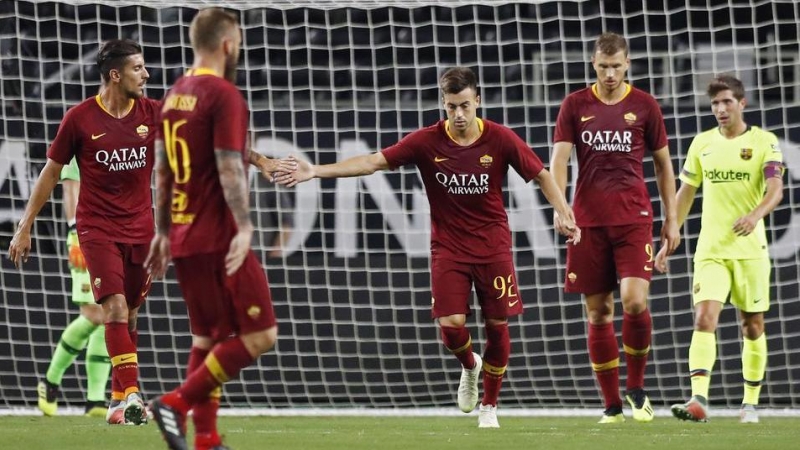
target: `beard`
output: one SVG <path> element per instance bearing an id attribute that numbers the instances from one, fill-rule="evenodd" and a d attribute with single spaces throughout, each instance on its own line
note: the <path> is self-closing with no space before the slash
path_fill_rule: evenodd
<path id="1" fill-rule="evenodd" d="M 128 98 L 131 99 L 139 99 L 143 97 L 144 95 L 144 88 L 138 88 L 138 87 L 132 90 L 128 90 L 125 92 Z"/>
<path id="2" fill-rule="evenodd" d="M 227 80 L 235 84 L 236 80 L 236 76 L 238 61 L 238 55 L 232 55 L 226 59 L 225 69 L 225 73 L 224 75 Z"/>

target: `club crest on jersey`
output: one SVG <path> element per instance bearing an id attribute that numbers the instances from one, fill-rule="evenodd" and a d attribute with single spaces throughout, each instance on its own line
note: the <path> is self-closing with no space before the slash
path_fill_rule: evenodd
<path id="1" fill-rule="evenodd" d="M 480 157 L 479 161 L 481 166 L 485 168 L 489 168 L 491 165 L 493 161 L 493 157 L 492 157 L 488 155 L 484 155 Z"/>
<path id="2" fill-rule="evenodd" d="M 261 313 L 261 309 L 259 306 L 253 305 L 247 309 L 247 314 L 250 318 L 254 319 L 258 318 Z"/>
<path id="3" fill-rule="evenodd" d="M 99 278 L 95 278 L 93 283 L 95 288 L 98 289 L 100 288 L 101 284 L 101 279 Z"/>
<path id="4" fill-rule="evenodd" d="M 628 125 L 632 125 L 636 122 L 637 118 L 637 117 L 634 113 L 630 112 L 629 112 L 624 115 L 624 119 Z"/>
<path id="5" fill-rule="evenodd" d="M 148 136 L 149 132 L 149 127 L 143 124 L 141 125 L 140 125 L 136 128 L 136 132 L 140 137 L 144 138 Z"/>
<path id="6" fill-rule="evenodd" d="M 752 148 L 742 148 L 740 152 L 740 156 L 742 160 L 748 161 L 752 158 L 753 150 Z"/>

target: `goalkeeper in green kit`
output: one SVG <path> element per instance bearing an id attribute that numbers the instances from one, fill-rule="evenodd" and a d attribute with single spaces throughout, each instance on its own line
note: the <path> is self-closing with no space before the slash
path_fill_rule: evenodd
<path id="1" fill-rule="evenodd" d="M 80 307 L 80 315 L 71 322 L 62 333 L 48 368 L 45 379 L 38 384 L 38 408 L 47 416 L 57 415 L 57 404 L 59 389 L 63 375 L 79 354 L 86 348 L 87 399 L 85 410 L 86 416 L 97 417 L 105 417 L 107 408 L 106 399 L 106 390 L 111 368 L 111 364 L 105 343 L 105 336 L 102 307 L 95 303 L 90 284 L 90 278 L 83 255 L 80 249 L 75 223 L 75 216 L 80 186 L 80 176 L 76 160 L 73 158 L 69 165 L 64 166 L 61 173 L 63 192 L 63 208 L 69 227 L 67 238 L 67 245 L 71 275 L 72 301 Z"/>

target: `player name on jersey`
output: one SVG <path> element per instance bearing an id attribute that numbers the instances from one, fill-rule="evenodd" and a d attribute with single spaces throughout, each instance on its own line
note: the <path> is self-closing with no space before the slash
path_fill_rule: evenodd
<path id="1" fill-rule="evenodd" d="M 170 110 L 174 110 L 190 112 L 194 110 L 197 104 L 198 98 L 194 95 L 171 94 L 164 100 L 164 107 L 161 113 L 164 113 Z"/>

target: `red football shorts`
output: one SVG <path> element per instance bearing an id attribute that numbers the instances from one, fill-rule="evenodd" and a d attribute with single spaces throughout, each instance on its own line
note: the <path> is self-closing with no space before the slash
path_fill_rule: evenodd
<path id="1" fill-rule="evenodd" d="M 242 335 L 267 329 L 276 324 L 267 277 L 254 252 L 250 251 L 240 269 L 230 277 L 226 276 L 225 263 L 225 252 L 197 255 L 175 259 L 174 263 L 178 280 L 187 307 L 192 335 L 208 337 L 216 341 L 224 340 L 233 334 Z"/>
<path id="2" fill-rule="evenodd" d="M 652 223 L 637 224 L 603 227 L 587 227 L 581 229 L 581 242 L 577 245 L 568 245 L 565 288 L 565 292 L 591 294 L 613 291 L 621 279 L 629 277 L 641 278 L 649 281 L 652 275 L 654 256 L 652 233 Z"/>
<path id="3" fill-rule="evenodd" d="M 471 315 L 471 293 L 473 284 L 484 319 L 500 319 L 521 314 L 523 310 L 522 300 L 518 289 L 514 265 L 512 260 L 481 264 L 465 263 L 434 257 L 431 263 L 432 307 L 432 317 L 435 318 L 457 314 Z"/>
<path id="4" fill-rule="evenodd" d="M 101 303 L 108 295 L 121 294 L 125 296 L 128 308 L 132 309 L 142 305 L 151 286 L 151 278 L 143 264 L 149 251 L 149 244 L 125 244 L 106 241 L 91 241 L 80 243 L 90 276 L 92 289 L 96 303 Z"/>

